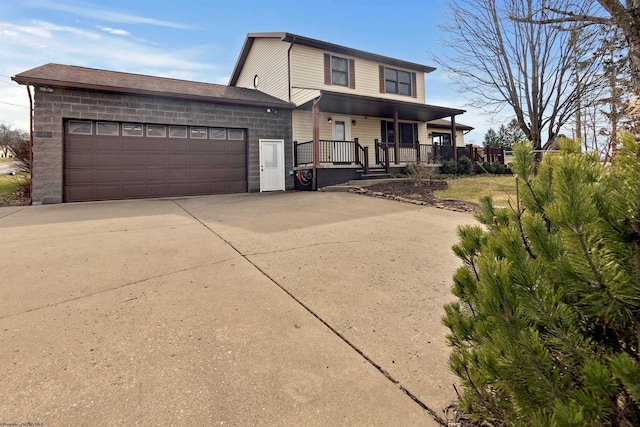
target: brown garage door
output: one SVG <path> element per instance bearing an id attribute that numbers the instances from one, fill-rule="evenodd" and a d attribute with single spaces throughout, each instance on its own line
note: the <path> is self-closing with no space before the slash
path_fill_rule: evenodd
<path id="1" fill-rule="evenodd" d="M 64 189 L 65 201 L 84 201 L 247 192 L 246 131 L 241 129 L 177 126 L 150 124 L 69 120 L 65 125 Z"/>

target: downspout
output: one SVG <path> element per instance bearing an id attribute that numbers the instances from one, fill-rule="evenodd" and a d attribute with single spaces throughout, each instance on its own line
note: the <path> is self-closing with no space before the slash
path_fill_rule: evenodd
<path id="1" fill-rule="evenodd" d="M 291 50 L 295 42 L 296 38 L 295 36 L 294 36 L 291 41 L 288 50 L 287 54 L 288 66 L 288 100 L 290 104 L 292 101 L 291 93 L 292 89 L 291 84 L 292 86 L 291 77 Z"/>
<path id="2" fill-rule="evenodd" d="M 34 112 L 32 95 L 30 89 L 30 85 L 27 81 L 26 87 L 28 92 L 29 98 L 29 115 L 30 119 L 29 140 L 29 199 L 29 203 L 32 204 L 32 197 L 33 175 L 33 128 L 34 130 L 33 118 Z"/>

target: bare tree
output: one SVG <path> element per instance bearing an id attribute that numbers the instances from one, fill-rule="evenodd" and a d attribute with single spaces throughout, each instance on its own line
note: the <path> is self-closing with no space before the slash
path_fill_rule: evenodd
<path id="1" fill-rule="evenodd" d="M 29 136 L 28 132 L 20 129 L 14 129 L 9 125 L 0 122 L 0 151 L 4 154 L 5 158 L 11 152 L 18 163 L 19 170 L 23 172 L 30 172 Z"/>
<path id="2" fill-rule="evenodd" d="M 536 149 L 552 144 L 563 126 L 575 113 L 578 99 L 603 77 L 597 73 L 598 65 L 588 54 L 593 51 L 594 32 L 576 22 L 570 31 L 528 20 L 514 20 L 512 16 L 533 16 L 539 20 L 557 17 L 551 11 L 551 0 L 450 0 L 449 23 L 443 30 L 448 33 L 447 45 L 453 53 L 437 61 L 445 68 L 457 76 L 461 91 L 475 95 L 473 105 L 496 113 L 507 106 L 512 108 L 519 126 Z M 553 2 L 554 7 L 569 5 L 571 0 L 558 0 Z"/>
<path id="3" fill-rule="evenodd" d="M 632 129 L 636 135 L 640 132 L 640 0 L 626 0 L 624 5 L 620 0 L 596 0 L 602 8 L 592 13 L 577 9 L 573 3 L 547 5 L 540 9 L 538 13 L 527 13 L 511 15 L 516 21 L 523 22 L 546 24 L 568 24 L 572 26 L 577 24 L 584 26 L 592 24 L 598 24 L 612 27 L 622 32 L 628 52 L 628 60 L 630 69 L 631 97 L 627 113 L 631 119 Z M 548 12 L 556 16 L 543 16 Z"/>
<path id="4" fill-rule="evenodd" d="M 0 122 L 0 153 L 2 153 L 2 157 L 8 157 L 12 151 L 11 147 L 13 142 L 15 138 L 15 131 L 11 127 L 4 124 Z"/>

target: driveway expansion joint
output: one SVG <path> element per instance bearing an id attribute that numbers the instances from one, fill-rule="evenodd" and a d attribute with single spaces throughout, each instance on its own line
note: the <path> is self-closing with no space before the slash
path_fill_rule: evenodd
<path id="1" fill-rule="evenodd" d="M 118 286 L 105 289 L 96 292 L 75 297 L 54 303 L 33 308 L 17 313 L 11 314 L 7 316 L 0 317 L 0 321 L 25 314 L 65 304 L 79 300 L 91 297 L 112 291 L 118 290 L 144 283 L 148 281 L 158 279 L 175 274 L 183 273 L 189 271 L 201 268 L 213 266 L 219 264 L 233 260 L 233 258 L 228 258 L 211 263 L 190 267 L 184 269 L 162 273 L 156 276 L 147 277 L 136 281 L 123 284 Z M 137 298 L 134 298 L 123 301 L 128 302 Z"/>
<path id="2" fill-rule="evenodd" d="M 176 200 L 172 200 L 176 205 L 182 209 L 190 216 L 213 234 L 219 238 L 255 268 L 270 281 L 285 293 L 305 310 L 324 325 L 337 337 L 345 343 L 367 362 L 398 388 L 424 410 L 439 424 L 443 426 L 448 426 L 448 423 L 439 416 L 436 412 L 423 402 L 376 362 L 369 357 L 349 340 L 291 292 L 273 278 L 259 266 L 251 260 L 237 248 L 233 244 L 202 221 L 177 202 Z M 315 244 L 304 246 L 309 247 Z M 321 245 L 321 242 L 315 245 Z"/>

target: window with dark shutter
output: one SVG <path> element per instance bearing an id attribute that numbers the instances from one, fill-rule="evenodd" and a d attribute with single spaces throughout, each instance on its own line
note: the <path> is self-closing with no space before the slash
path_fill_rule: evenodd
<path id="1" fill-rule="evenodd" d="M 408 96 L 417 97 L 416 84 L 416 73 L 379 66 L 380 74 L 380 93 L 390 93 Z"/>
<path id="2" fill-rule="evenodd" d="M 355 90 L 355 60 L 330 55 L 325 53 L 324 56 L 324 83 L 327 85 L 336 85 L 348 87 Z"/>

